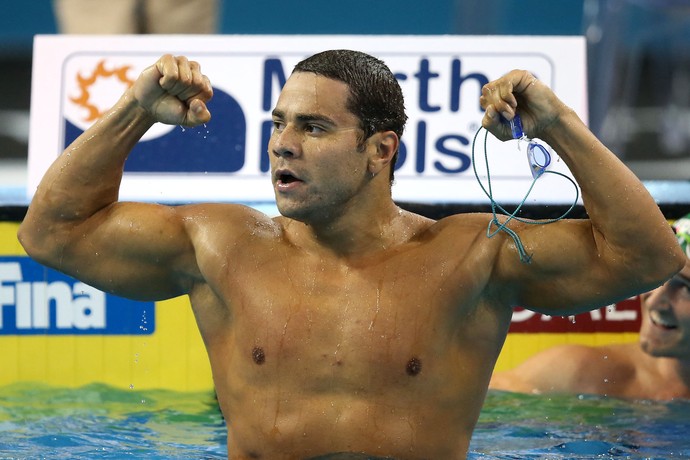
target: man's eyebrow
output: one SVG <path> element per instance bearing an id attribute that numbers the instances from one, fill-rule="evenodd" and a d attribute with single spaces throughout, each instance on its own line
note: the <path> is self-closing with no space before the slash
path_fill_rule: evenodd
<path id="1" fill-rule="evenodd" d="M 332 126 L 337 126 L 337 124 L 334 120 L 329 117 L 323 115 L 317 114 L 300 114 L 296 116 L 297 120 L 303 123 L 314 122 L 320 122 Z"/>
<path id="2" fill-rule="evenodd" d="M 326 124 L 330 126 L 337 126 L 337 124 L 334 120 L 329 117 L 319 114 L 312 114 L 306 113 L 304 114 L 298 114 L 294 117 L 299 123 L 320 122 Z M 272 113 L 273 118 L 285 119 L 285 114 L 282 110 L 274 109 Z"/>

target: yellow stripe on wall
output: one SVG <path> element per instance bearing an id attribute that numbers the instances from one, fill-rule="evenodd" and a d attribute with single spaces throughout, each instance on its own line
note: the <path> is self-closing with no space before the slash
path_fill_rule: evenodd
<path id="1" fill-rule="evenodd" d="M 158 326 L 153 335 L 143 336 L 0 336 L 0 385 L 24 381 L 36 381 L 58 386 L 77 387 L 90 383 L 99 382 L 122 388 L 152 389 L 157 388 L 181 391 L 195 391 L 213 389 L 210 367 L 202 341 L 186 298 L 178 298 L 156 304 Z"/>
<path id="2" fill-rule="evenodd" d="M 26 255 L 16 236 L 19 225 L 18 223 L 10 222 L 0 222 L 0 255 Z"/>

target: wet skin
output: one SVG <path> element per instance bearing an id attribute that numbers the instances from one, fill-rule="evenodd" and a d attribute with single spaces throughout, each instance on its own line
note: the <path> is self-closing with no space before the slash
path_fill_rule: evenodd
<path id="1" fill-rule="evenodd" d="M 207 275 L 207 282 L 194 288 L 190 296 L 210 356 L 219 400 L 228 423 L 230 458 L 305 458 L 330 452 L 363 452 L 398 458 L 463 458 L 484 398 L 489 375 L 502 344 L 510 317 L 510 310 L 479 296 L 487 277 L 486 249 L 444 226 L 402 212 L 400 224 L 410 236 L 405 242 L 361 256 L 343 258 L 321 251 L 305 251 L 295 246 L 291 235 L 298 224 L 279 217 L 272 222 L 248 222 L 248 231 L 227 241 L 221 236 L 207 242 L 200 259 L 210 266 L 232 259 L 224 271 Z M 225 215 L 222 209 L 207 208 L 208 225 L 221 224 Z M 464 227 L 468 234 L 483 236 L 486 219 L 476 219 L 476 224 Z M 450 258 L 441 249 L 452 241 L 460 255 Z"/>

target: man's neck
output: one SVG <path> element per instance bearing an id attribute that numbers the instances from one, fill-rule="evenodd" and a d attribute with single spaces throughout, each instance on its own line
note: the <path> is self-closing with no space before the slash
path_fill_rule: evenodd
<path id="1" fill-rule="evenodd" d="M 366 212 L 348 213 L 333 218 L 303 222 L 289 219 L 285 227 L 289 238 L 296 244 L 309 251 L 329 252 L 338 257 L 348 257 L 364 255 L 385 249 L 401 241 L 405 234 L 405 216 L 409 215 L 396 206 L 394 202 L 390 201 L 383 206 L 378 207 L 375 211 Z"/>

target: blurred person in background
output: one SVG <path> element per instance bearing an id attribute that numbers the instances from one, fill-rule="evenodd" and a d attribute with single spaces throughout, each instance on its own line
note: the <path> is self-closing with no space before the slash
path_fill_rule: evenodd
<path id="1" fill-rule="evenodd" d="M 222 0 L 53 0 L 53 4 L 59 33 L 66 34 L 214 34 L 219 32 Z"/>
<path id="2" fill-rule="evenodd" d="M 638 342 L 594 347 L 576 344 L 570 344 L 553 347 L 536 354 L 512 370 L 494 373 L 490 385 L 491 389 L 537 394 L 550 393 L 598 394 L 613 397 L 636 399 L 669 400 L 679 398 L 690 399 L 690 213 L 672 224 L 679 242 L 686 255 L 686 264 L 681 271 L 660 287 L 641 295 L 641 325 Z"/>

